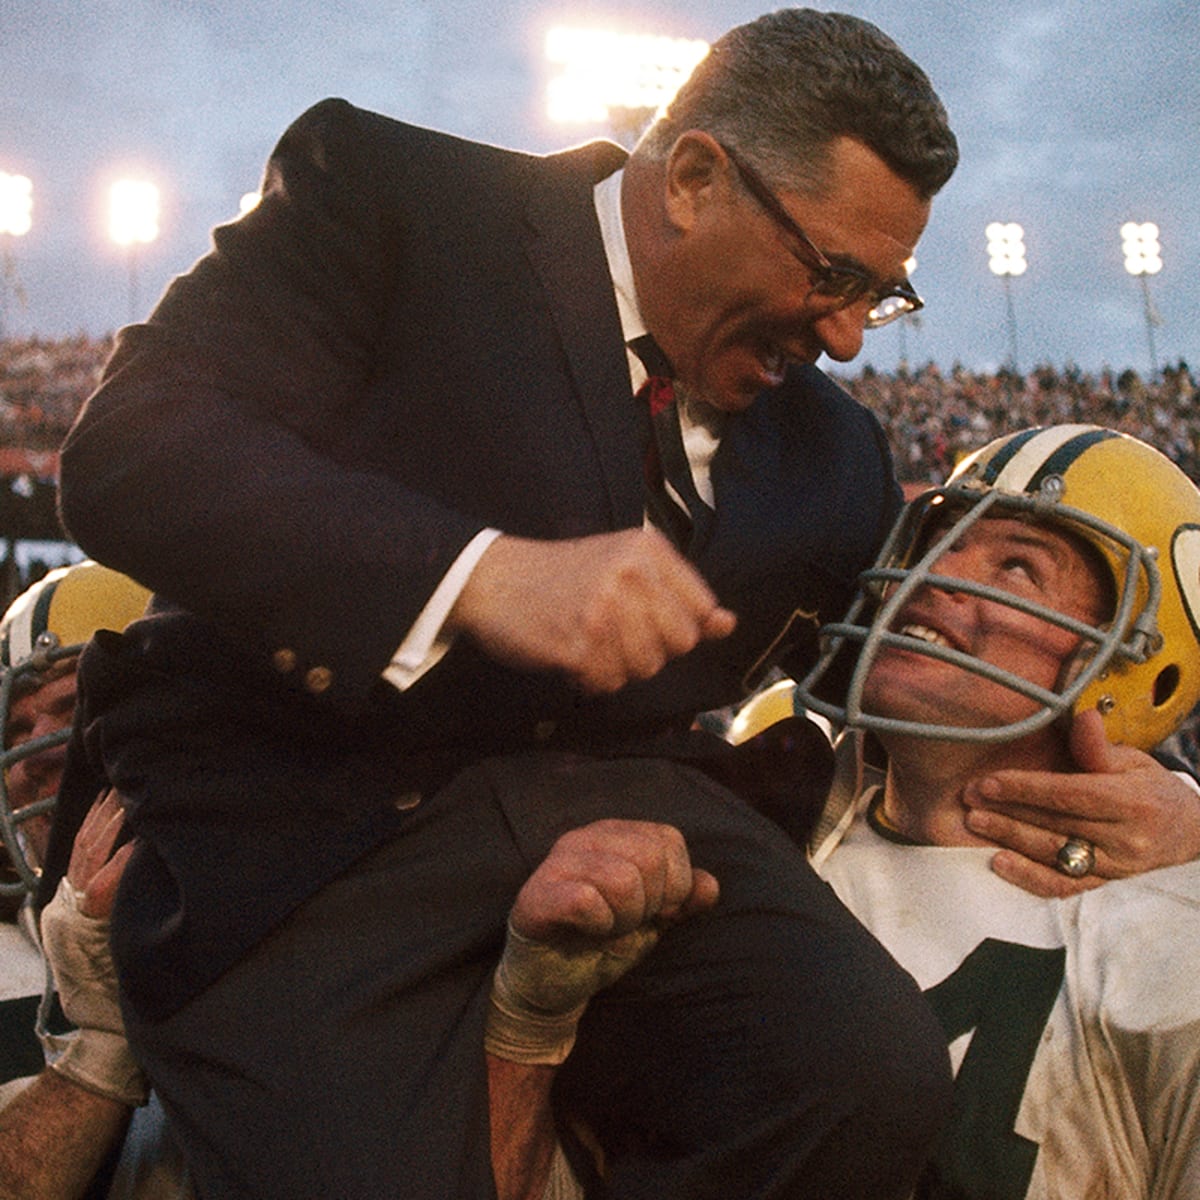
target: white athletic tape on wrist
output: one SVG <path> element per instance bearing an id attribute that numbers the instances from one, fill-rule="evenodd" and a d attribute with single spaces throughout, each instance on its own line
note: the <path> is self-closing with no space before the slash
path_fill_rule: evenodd
<path id="1" fill-rule="evenodd" d="M 556 946 L 531 939 L 514 930 L 510 922 L 504 953 L 494 975 L 485 1038 L 485 1050 L 497 1057 L 524 1064 L 558 1065 L 565 1060 L 574 1044 L 576 1028 L 591 997 L 620 978 L 650 950 L 658 939 L 658 929 L 647 926 L 599 945 L 581 940 L 576 947 Z"/>
<path id="2" fill-rule="evenodd" d="M 148 1083 L 124 1037 L 96 1029 L 87 1029 L 56 1039 L 63 1052 L 50 1064 L 52 1069 L 85 1089 L 118 1101 L 131 1107 L 141 1106 L 148 1101 Z"/>
<path id="3" fill-rule="evenodd" d="M 109 919 L 86 917 L 80 910 L 82 896 L 64 877 L 41 919 L 42 946 L 52 969 L 63 1012 L 77 1029 L 77 1033 L 43 1039 L 49 1054 L 59 1054 L 50 1064 L 59 1072 L 88 1089 L 132 1105 L 146 1103 L 147 1084 L 128 1047 L 119 1002 L 117 978 L 109 944 Z"/>

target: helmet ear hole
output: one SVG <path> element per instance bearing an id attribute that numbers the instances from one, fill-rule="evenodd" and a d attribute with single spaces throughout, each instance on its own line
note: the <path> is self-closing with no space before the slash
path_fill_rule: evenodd
<path id="1" fill-rule="evenodd" d="M 1152 703 L 1155 708 L 1160 707 L 1168 702 L 1178 689 L 1180 681 L 1180 671 L 1178 665 L 1172 664 L 1164 668 L 1155 679 L 1152 692 Z"/>

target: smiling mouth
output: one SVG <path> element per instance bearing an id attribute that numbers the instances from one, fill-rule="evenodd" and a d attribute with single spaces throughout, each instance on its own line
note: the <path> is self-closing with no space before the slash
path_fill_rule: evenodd
<path id="1" fill-rule="evenodd" d="M 777 387 L 783 382 L 789 360 L 787 355 L 778 346 L 767 344 L 759 348 L 754 357 L 758 369 L 756 386 Z"/>
<path id="2" fill-rule="evenodd" d="M 770 373 L 782 375 L 788 364 L 788 357 L 782 349 L 776 346 L 769 346 L 762 357 L 763 365 Z"/>
<path id="3" fill-rule="evenodd" d="M 956 648 L 946 636 L 937 630 L 925 625 L 916 623 L 904 623 L 899 627 L 898 632 L 903 635 L 934 645 L 950 649 Z"/>

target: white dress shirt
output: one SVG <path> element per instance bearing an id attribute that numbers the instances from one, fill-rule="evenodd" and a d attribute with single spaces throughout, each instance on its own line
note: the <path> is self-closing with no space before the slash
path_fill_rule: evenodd
<path id="1" fill-rule="evenodd" d="M 400 690 L 406 689 L 440 661 L 453 643 L 453 635 L 444 632 L 445 621 L 483 554 L 502 531 L 490 528 L 481 531 L 468 543 L 440 582 L 385 670 L 383 678 Z M 628 345 L 647 331 L 638 306 L 621 211 L 620 195 L 623 171 L 618 171 L 595 185 L 594 200 L 625 341 L 633 396 L 646 380 L 646 368 Z M 709 464 L 720 442 L 721 414 L 691 398 L 676 384 L 677 406 L 684 446 L 700 497 L 711 506 L 715 504 Z"/>

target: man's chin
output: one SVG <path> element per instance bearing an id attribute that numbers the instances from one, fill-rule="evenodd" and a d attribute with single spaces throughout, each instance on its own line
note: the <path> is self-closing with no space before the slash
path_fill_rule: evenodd
<path id="1" fill-rule="evenodd" d="M 747 410 L 766 389 L 762 387 L 755 381 L 741 380 L 725 386 L 702 389 L 698 392 L 700 399 L 710 407 L 724 413 L 737 413 Z"/>

